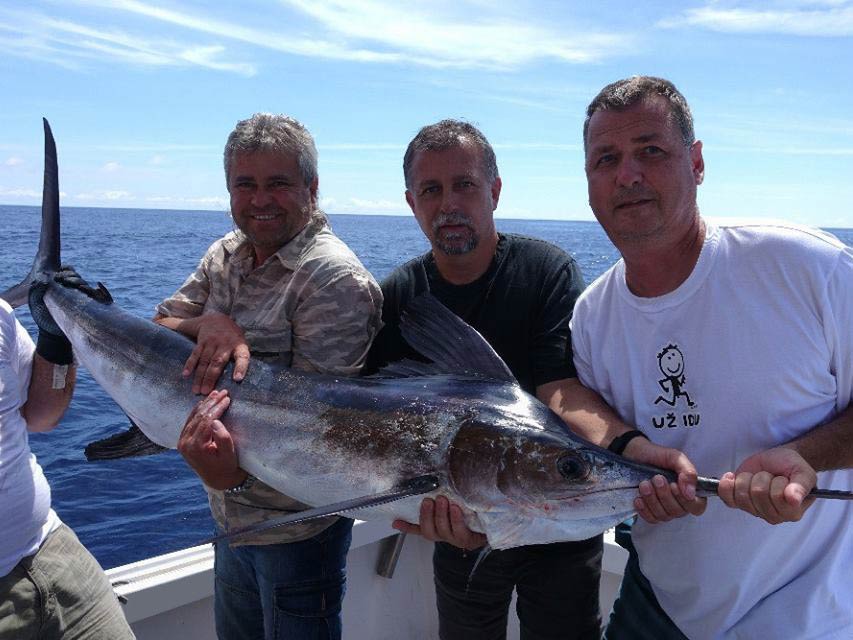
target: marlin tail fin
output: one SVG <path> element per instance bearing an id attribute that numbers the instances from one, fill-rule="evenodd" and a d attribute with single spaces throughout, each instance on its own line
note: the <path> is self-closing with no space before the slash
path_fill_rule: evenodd
<path id="1" fill-rule="evenodd" d="M 56 147 L 50 126 L 47 120 L 43 118 L 45 138 L 45 152 L 41 231 L 39 247 L 30 272 L 26 278 L 18 284 L 0 293 L 0 298 L 4 299 L 14 308 L 26 304 L 30 287 L 33 282 L 47 282 L 60 267 L 60 224 L 58 170 Z"/>

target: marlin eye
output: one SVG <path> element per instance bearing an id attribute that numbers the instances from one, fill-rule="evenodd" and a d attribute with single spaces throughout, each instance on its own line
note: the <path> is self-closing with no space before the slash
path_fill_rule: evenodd
<path id="1" fill-rule="evenodd" d="M 560 473 L 565 479 L 575 481 L 583 480 L 587 478 L 589 474 L 589 465 L 581 458 L 577 456 L 569 455 L 557 460 L 557 466 Z"/>

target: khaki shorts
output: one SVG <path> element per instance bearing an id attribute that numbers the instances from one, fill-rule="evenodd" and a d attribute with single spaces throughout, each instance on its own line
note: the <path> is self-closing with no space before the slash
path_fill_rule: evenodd
<path id="1" fill-rule="evenodd" d="M 0 640 L 81 640 L 85 639 L 122 640 L 134 638 L 110 584 L 100 565 L 79 541 L 73 531 L 64 524 L 50 534 L 36 553 L 21 560 L 11 572 L 0 579 Z"/>

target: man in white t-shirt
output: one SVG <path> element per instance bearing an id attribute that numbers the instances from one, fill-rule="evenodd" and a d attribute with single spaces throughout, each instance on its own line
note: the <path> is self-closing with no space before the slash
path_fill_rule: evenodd
<path id="1" fill-rule="evenodd" d="M 5 301 L 0 298 L 0 638 L 91 639 L 121 640 L 133 637 L 108 580 L 98 563 L 80 543 L 71 529 L 63 524 L 51 507 L 50 489 L 44 475 L 29 446 L 28 432 L 47 432 L 55 426 L 68 406 L 74 388 L 75 372 L 70 343 L 51 317 L 43 303 L 44 285 L 30 292 L 30 306 L 39 329 L 38 345 L 34 344 Z M 74 272 L 64 271 L 65 276 L 76 278 Z"/>
<path id="2" fill-rule="evenodd" d="M 606 635 L 609 640 L 690 638 L 694 640 L 725 638 L 852 638 L 853 632 L 853 508 L 849 502 L 805 498 L 812 487 L 853 490 L 853 334 L 853 251 L 828 234 L 788 224 L 711 225 L 700 217 L 695 193 L 705 174 L 701 143 L 694 138 L 692 117 L 685 99 L 668 80 L 636 76 L 606 86 L 588 107 L 584 128 L 585 160 L 591 209 L 623 258 L 585 291 L 576 303 L 572 327 L 574 358 L 581 383 L 599 392 L 625 422 L 636 425 L 651 441 L 686 452 L 702 475 L 720 476 L 720 500 L 712 498 L 703 517 L 670 519 L 681 514 L 676 502 L 661 500 L 655 527 L 639 520 L 633 528 L 633 551 Z"/>

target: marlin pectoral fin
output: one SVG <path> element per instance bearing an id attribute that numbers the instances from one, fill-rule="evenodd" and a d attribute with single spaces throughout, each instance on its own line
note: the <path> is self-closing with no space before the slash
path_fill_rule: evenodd
<path id="1" fill-rule="evenodd" d="M 239 537 L 286 525 L 295 524 L 333 515 L 340 515 L 370 507 L 375 507 L 409 497 L 428 493 L 437 489 L 440 483 L 437 477 L 432 475 L 425 475 L 413 478 L 402 483 L 393 489 L 377 494 L 355 498 L 337 503 L 305 510 L 263 522 L 259 524 L 243 528 L 233 529 L 224 534 L 205 540 L 201 544 L 225 540 L 232 540 Z"/>
<path id="2" fill-rule="evenodd" d="M 127 431 L 93 442 L 86 446 L 84 453 L 88 461 L 117 459 L 121 458 L 146 456 L 160 453 L 169 449 L 150 440 L 141 430 L 138 426 L 131 421 L 131 426 Z"/>
<path id="3" fill-rule="evenodd" d="M 504 362 L 482 335 L 446 307 L 431 293 L 423 293 L 409 302 L 401 317 L 400 329 L 404 339 L 415 349 L 434 362 L 434 367 L 441 368 L 443 373 L 476 375 L 517 385 L 515 377 Z"/>

